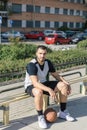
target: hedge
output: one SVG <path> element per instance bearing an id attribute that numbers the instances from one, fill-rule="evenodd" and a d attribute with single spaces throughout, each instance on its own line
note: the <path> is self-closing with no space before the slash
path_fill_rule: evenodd
<path id="1" fill-rule="evenodd" d="M 31 44 L 19 43 L 21 42 L 17 43 L 16 43 L 8 45 L 4 45 L 0 44 L 0 72 L 10 71 L 14 69 L 26 67 L 26 65 L 31 59 L 31 58 L 35 57 L 36 47 L 36 45 Z M 61 63 L 63 61 L 64 63 L 64 61 L 76 58 L 87 57 L 87 51 L 86 49 L 87 45 L 87 41 L 85 41 L 87 40 L 83 41 L 77 44 L 77 48 L 76 49 L 72 49 L 63 51 L 62 50 L 54 51 L 56 50 L 52 51 L 52 50 L 48 48 L 48 52 L 47 57 L 48 58 L 55 64 Z M 83 47 L 84 46 L 86 47 Z"/>

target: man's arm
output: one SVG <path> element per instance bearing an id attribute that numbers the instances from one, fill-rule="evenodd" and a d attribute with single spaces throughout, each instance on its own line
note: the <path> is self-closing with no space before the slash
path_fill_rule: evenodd
<path id="1" fill-rule="evenodd" d="M 30 78 L 34 87 L 39 89 L 42 90 L 47 91 L 53 99 L 56 99 L 56 95 L 54 91 L 50 88 L 46 86 L 39 82 L 37 76 L 32 75 L 31 77 L 30 75 Z"/>
<path id="2" fill-rule="evenodd" d="M 67 94 L 65 90 L 65 89 L 62 88 L 62 86 L 59 86 L 59 90 L 61 90 L 62 94 L 64 94 L 66 97 L 68 93 L 68 96 L 71 92 L 71 88 L 69 82 L 68 82 L 61 76 L 56 72 L 53 73 L 51 73 L 53 77 L 59 81 L 61 81 L 65 84 L 67 85 Z"/>
<path id="3" fill-rule="evenodd" d="M 36 75 L 31 75 L 30 78 L 34 87 L 38 88 L 45 91 L 49 92 L 49 88 L 38 81 L 38 79 Z"/>
<path id="4" fill-rule="evenodd" d="M 63 81 L 65 84 L 69 85 L 69 84 L 63 77 L 58 74 L 58 72 L 54 72 L 50 74 L 55 78 L 55 79 L 59 81 Z"/>

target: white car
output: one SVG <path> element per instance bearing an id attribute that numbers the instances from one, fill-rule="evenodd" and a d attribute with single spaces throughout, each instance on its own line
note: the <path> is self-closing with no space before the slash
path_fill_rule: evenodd
<path id="1" fill-rule="evenodd" d="M 66 37 L 66 33 L 63 31 L 58 30 L 54 30 L 53 33 L 54 34 L 58 34 L 63 36 Z"/>
<path id="2" fill-rule="evenodd" d="M 55 30 L 44 30 L 44 35 L 47 36 L 53 34 L 59 34 L 65 37 L 66 37 L 66 33 L 63 31 L 61 31 L 57 30 L 59 31 Z"/>
<path id="3" fill-rule="evenodd" d="M 18 31 L 8 31 L 3 33 L 2 32 L 1 36 L 3 39 L 16 38 L 18 37 L 20 40 L 26 39 L 25 38 L 24 34 L 23 34 Z"/>
<path id="4" fill-rule="evenodd" d="M 55 30 L 49 30 L 51 29 L 47 30 L 44 30 L 43 32 L 45 36 L 47 36 L 54 33 L 52 32 Z"/>

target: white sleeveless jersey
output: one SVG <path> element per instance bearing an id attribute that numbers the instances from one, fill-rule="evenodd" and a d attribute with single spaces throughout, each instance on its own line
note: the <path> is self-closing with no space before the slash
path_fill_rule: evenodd
<path id="1" fill-rule="evenodd" d="M 37 72 L 38 81 L 42 83 L 43 82 L 47 81 L 47 76 L 49 72 L 49 68 L 48 63 L 49 62 L 45 61 L 43 70 L 42 71 L 37 61 L 35 60 L 37 59 L 34 59 L 29 62 L 34 63 L 35 63 L 36 66 L 38 71 Z M 32 81 L 31 80 L 28 72 L 26 71 L 25 84 L 25 90 L 28 86 L 32 85 Z"/>

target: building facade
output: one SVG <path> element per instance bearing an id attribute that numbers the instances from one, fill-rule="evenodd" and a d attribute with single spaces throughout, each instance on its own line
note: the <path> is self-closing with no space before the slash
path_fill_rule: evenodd
<path id="1" fill-rule="evenodd" d="M 1 28 L 2 26 L 2 31 L 10 30 L 13 28 L 16 30 L 22 31 L 26 32 L 32 30 L 36 30 L 53 29 L 57 29 L 62 26 L 65 26 L 72 29 L 77 29 L 82 28 L 82 27 L 86 21 L 87 17 L 87 8 L 86 1 L 84 0 L 0 0 L 0 14 L 2 17 L 2 21 Z"/>

